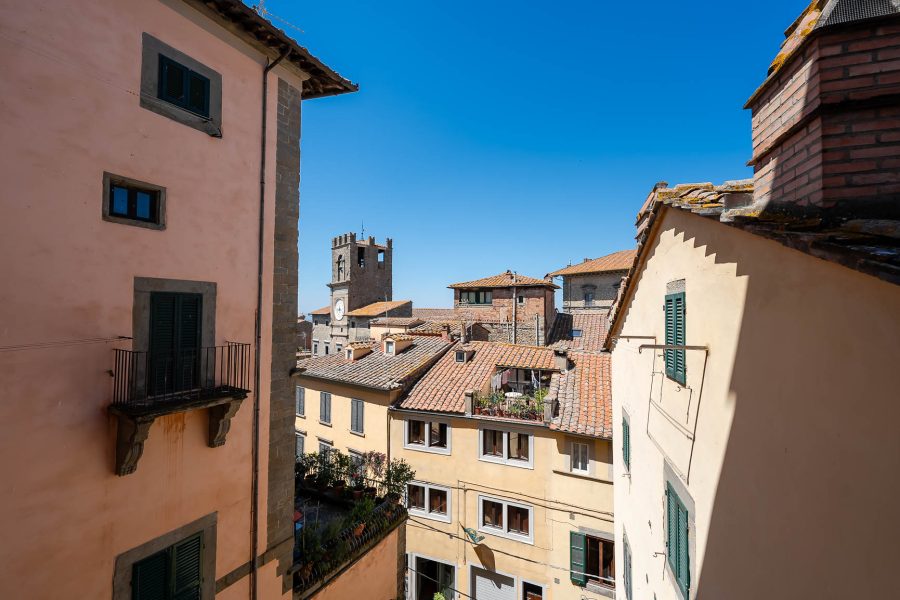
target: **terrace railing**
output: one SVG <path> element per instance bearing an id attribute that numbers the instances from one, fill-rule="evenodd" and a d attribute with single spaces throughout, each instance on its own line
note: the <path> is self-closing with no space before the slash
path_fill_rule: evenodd
<path id="1" fill-rule="evenodd" d="M 231 397 L 245 397 L 249 392 L 250 344 L 230 343 L 220 346 L 195 348 L 174 352 L 160 353 L 115 349 L 113 376 L 113 405 L 122 408 L 138 408 L 197 400 Z"/>

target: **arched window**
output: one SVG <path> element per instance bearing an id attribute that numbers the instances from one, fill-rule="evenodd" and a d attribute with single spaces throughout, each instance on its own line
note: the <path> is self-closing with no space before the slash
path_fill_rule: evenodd
<path id="1" fill-rule="evenodd" d="M 344 277 L 344 260 L 343 256 L 339 256 L 337 262 L 337 279 L 341 281 Z"/>

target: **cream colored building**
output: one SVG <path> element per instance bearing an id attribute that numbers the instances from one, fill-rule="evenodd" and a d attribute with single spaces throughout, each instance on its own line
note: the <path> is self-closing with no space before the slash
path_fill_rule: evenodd
<path id="1" fill-rule="evenodd" d="M 615 597 L 614 578 L 613 509 L 608 354 L 579 352 L 488 342 L 455 344 L 391 411 L 391 454 L 410 462 L 417 476 L 408 488 L 407 505 L 410 516 L 407 526 L 408 598 L 430 600 L 438 590 L 448 598 L 567 599 Z M 504 389 L 521 390 L 502 416 L 498 413 L 503 404 L 485 401 L 494 379 Z M 546 389 L 545 412 L 535 399 L 535 389 Z M 531 406 L 531 412 L 512 408 L 517 400 Z"/>
<path id="2" fill-rule="evenodd" d="M 747 104 L 753 111 L 754 179 L 717 185 L 656 185 L 638 215 L 638 257 L 615 307 L 608 339 L 612 360 L 617 565 L 617 585 L 627 599 L 881 598 L 897 596 L 900 518 L 895 507 L 900 487 L 900 412 L 895 372 L 900 342 L 900 255 L 896 242 L 900 224 L 900 201 L 895 184 L 900 147 L 896 118 L 900 106 L 887 79 L 860 79 L 841 65 L 864 65 L 867 73 L 900 72 L 896 65 L 878 64 L 900 23 L 900 9 L 886 4 L 863 20 L 860 2 L 814 1 L 792 27 L 766 81 Z M 867 163 L 852 158 L 867 154 L 879 157 Z"/>

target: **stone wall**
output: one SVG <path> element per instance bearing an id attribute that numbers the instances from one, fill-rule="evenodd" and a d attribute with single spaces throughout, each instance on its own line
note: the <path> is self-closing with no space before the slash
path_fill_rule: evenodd
<path id="1" fill-rule="evenodd" d="M 563 277 L 563 311 L 570 312 L 586 309 L 609 308 L 615 300 L 619 285 L 626 272 L 601 273 L 567 276 Z M 585 305 L 585 294 L 591 291 L 594 295 L 593 302 Z"/>
<path id="2" fill-rule="evenodd" d="M 274 244 L 271 387 L 269 410 L 269 448 L 266 538 L 268 550 L 275 548 L 279 575 L 283 575 L 292 563 L 295 443 L 294 428 L 294 387 L 289 373 L 296 363 L 297 327 L 299 186 L 301 109 L 301 91 L 279 78 L 278 86 Z"/>

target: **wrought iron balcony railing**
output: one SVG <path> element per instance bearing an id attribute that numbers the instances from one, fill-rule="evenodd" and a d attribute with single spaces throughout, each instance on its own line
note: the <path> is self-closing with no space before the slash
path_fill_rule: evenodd
<path id="1" fill-rule="evenodd" d="M 113 406 L 127 410 L 160 407 L 167 404 L 178 404 L 191 401 L 230 397 L 243 398 L 249 393 L 250 344 L 230 343 L 226 345 L 160 353 L 115 349 Z"/>

